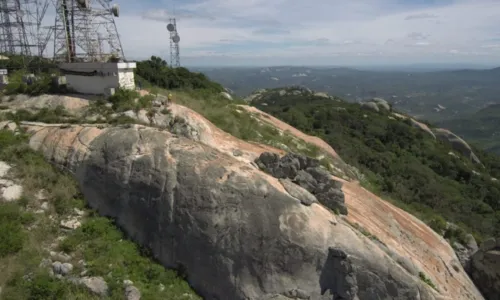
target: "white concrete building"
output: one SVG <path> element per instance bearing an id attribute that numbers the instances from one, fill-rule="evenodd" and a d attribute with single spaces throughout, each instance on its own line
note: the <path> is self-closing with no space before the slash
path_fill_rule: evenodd
<path id="1" fill-rule="evenodd" d="M 125 89 L 135 89 L 134 75 L 133 71 L 136 67 L 136 62 L 130 62 L 108 63 L 98 62 L 84 62 L 80 63 L 63 63 L 58 66 L 66 78 L 67 86 L 73 89 L 77 92 L 87 94 L 105 94 L 109 93 L 110 89 L 116 89 L 120 88 Z"/>
<path id="2" fill-rule="evenodd" d="M 0 69 L 0 88 L 1 88 L 5 87 L 8 83 L 8 70 L 6 69 Z"/>

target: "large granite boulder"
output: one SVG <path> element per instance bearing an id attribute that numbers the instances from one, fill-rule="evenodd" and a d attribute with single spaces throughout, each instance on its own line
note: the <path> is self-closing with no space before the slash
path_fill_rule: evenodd
<path id="1" fill-rule="evenodd" d="M 258 166 L 266 172 L 277 178 L 288 178 L 294 183 L 305 189 L 315 196 L 319 202 L 333 211 L 342 214 L 347 215 L 347 209 L 345 205 L 345 198 L 342 189 L 342 183 L 333 179 L 331 174 L 320 168 L 320 162 L 316 159 L 311 158 L 293 153 L 289 153 L 282 157 L 275 153 L 264 152 L 255 161 Z"/>
<path id="2" fill-rule="evenodd" d="M 361 300 L 384 299 L 448 299 L 403 266 L 376 242 L 360 233 L 341 218 L 336 222 L 331 221 L 336 217 L 319 203 L 304 205 L 288 193 L 279 180 L 231 156 L 203 144 L 156 129 L 135 125 L 128 128 L 102 128 L 78 126 L 32 126 L 26 127 L 32 135 L 30 142 L 31 147 L 41 151 L 49 161 L 72 172 L 80 184 L 85 198 L 91 206 L 103 215 L 113 217 L 129 236 L 141 245 L 150 248 L 155 257 L 165 266 L 184 269 L 191 285 L 206 299 L 357 299 Z M 469 286 L 460 286 L 467 294 L 457 293 L 444 285 L 438 287 L 440 291 L 453 294 L 455 299 L 483 299 Z"/>
<path id="3" fill-rule="evenodd" d="M 436 128 L 432 130 L 438 139 L 451 145 L 452 148 L 470 159 L 474 163 L 481 165 L 481 161 L 479 159 L 475 154 L 469 144 L 461 138 L 447 129 L 440 128 Z"/>
<path id="4" fill-rule="evenodd" d="M 479 250 L 472 256 L 471 269 L 471 277 L 486 299 L 491 300 L 500 300 L 500 238 L 496 239 L 492 238 L 484 241 L 481 245 Z"/>
<path id="5" fill-rule="evenodd" d="M 456 241 L 453 242 L 453 247 L 457 256 L 459 261 L 466 272 L 469 273 L 471 272 L 471 259 L 473 254 L 478 250 L 478 246 L 474 238 L 471 234 L 467 234 L 465 242 L 463 243 Z"/>

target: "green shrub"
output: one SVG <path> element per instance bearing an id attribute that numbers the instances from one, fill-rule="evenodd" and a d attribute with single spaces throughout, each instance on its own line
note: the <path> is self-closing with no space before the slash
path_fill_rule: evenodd
<path id="1" fill-rule="evenodd" d="M 62 214 L 66 213 L 68 210 L 81 202 L 81 196 L 76 182 L 69 176 L 56 169 L 46 161 L 40 153 L 34 151 L 28 146 L 26 136 L 22 135 L 15 135 L 11 132 L 6 130 L 0 130 L 0 159 L 16 166 L 13 170 L 14 174 L 17 178 L 23 178 L 23 198 L 31 198 L 42 189 L 48 193 L 48 197 L 54 201 L 54 205 L 57 213 Z"/>
<path id="2" fill-rule="evenodd" d="M 431 287 L 436 290 L 438 290 L 437 288 L 434 284 L 423 272 L 419 272 L 419 278 L 424 282 Z"/>
<path id="3" fill-rule="evenodd" d="M 51 276 L 44 270 L 38 270 L 38 271 L 28 276 L 28 278 L 22 274 L 16 274 L 7 284 L 5 290 L 2 294 L 4 300 L 16 300 L 20 299 L 33 300 L 48 300 L 71 299 L 79 299 L 81 300 L 100 299 L 81 286 L 71 284 Z"/>
<path id="4" fill-rule="evenodd" d="M 139 98 L 138 92 L 134 90 L 122 89 L 117 89 L 113 95 L 108 98 L 108 101 L 113 104 L 113 110 L 117 112 L 122 112 L 130 110 L 134 110 L 136 106 L 135 99 Z"/>
<path id="5" fill-rule="evenodd" d="M 436 216 L 428 222 L 428 224 L 433 230 L 439 234 L 443 234 L 444 231 L 445 233 L 446 227 L 446 221 L 443 217 L 439 216 Z"/>
<path id="6" fill-rule="evenodd" d="M 137 77 L 136 82 L 140 82 L 145 87 L 152 85 L 171 90 L 172 89 L 205 90 L 209 90 L 212 92 L 220 92 L 224 90 L 221 85 L 210 80 L 202 73 L 191 72 L 187 69 L 183 67 L 177 68 L 169 68 L 166 61 L 156 56 L 153 56 L 148 60 L 138 62 L 135 71 Z"/>
<path id="7" fill-rule="evenodd" d="M 26 238 L 26 234 L 24 233 L 22 225 L 23 221 L 22 216 L 19 206 L 13 203 L 0 203 L 0 258 L 12 254 L 16 253 L 22 249 L 24 242 Z"/>

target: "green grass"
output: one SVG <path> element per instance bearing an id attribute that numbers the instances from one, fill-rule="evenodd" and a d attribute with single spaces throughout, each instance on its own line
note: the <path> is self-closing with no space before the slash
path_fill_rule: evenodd
<path id="1" fill-rule="evenodd" d="M 419 278 L 424 282 L 435 290 L 438 291 L 438 289 L 432 281 L 432 280 L 429 279 L 423 272 L 419 272 Z"/>
<path id="2" fill-rule="evenodd" d="M 74 274 L 78 274 L 82 269 L 77 263 L 81 258 L 87 262 L 88 275 L 102 276 L 107 281 L 110 291 L 109 299 L 123 299 L 123 279 L 133 280 L 135 286 L 140 289 L 143 299 L 186 299 L 185 293 L 193 299 L 202 299 L 192 291 L 186 281 L 173 270 L 168 270 L 150 258 L 147 252 L 128 239 L 111 220 L 98 215 L 86 207 L 77 184 L 70 175 L 60 171 L 45 161 L 42 155 L 30 149 L 27 145 L 27 137 L 22 134 L 17 136 L 7 130 L 0 130 L 0 159 L 13 166 L 11 175 L 21 180 L 24 190 L 22 199 L 14 203 L 0 203 L 0 270 L 0 285 L 2 289 L 2 299 L 6 300 L 31 299 L 35 300 L 62 299 L 77 299 L 86 300 L 98 298 L 81 287 L 49 277 L 47 270 L 39 267 L 41 259 L 49 257 L 49 246 L 56 241 L 57 237 L 66 237 L 54 251 L 63 250 L 73 256 Z M 88 215 L 83 221 L 81 227 L 69 233 L 62 231 L 59 227 L 59 221 L 65 218 L 75 208 L 84 209 Z M 42 188 L 50 205 L 49 214 L 33 214 L 40 204 L 35 196 Z M 162 292 L 160 285 L 165 287 Z"/>
<path id="3" fill-rule="evenodd" d="M 348 221 L 346 220 L 348 223 L 362 234 L 368 238 L 381 244 L 386 246 L 386 244 L 382 241 L 375 235 L 374 235 L 367 230 L 367 229 L 363 227 L 358 223 L 352 223 Z"/>
<path id="4" fill-rule="evenodd" d="M 317 146 L 306 142 L 294 136 L 288 131 L 282 132 L 273 126 L 267 123 L 264 118 L 255 113 L 248 112 L 238 105 L 247 104 L 239 100 L 229 100 L 218 94 L 208 90 L 173 91 L 168 91 L 155 87 L 149 89 L 154 94 L 161 94 L 165 95 L 169 92 L 173 94 L 173 102 L 187 107 L 195 111 L 207 119 L 220 129 L 240 139 L 247 141 L 265 144 L 287 151 L 293 152 L 316 158 L 322 155 L 326 156 L 320 160 L 322 165 L 331 170 L 330 165 L 335 162 Z"/>
<path id="5" fill-rule="evenodd" d="M 112 273 L 112 281 L 108 283 L 110 287 L 111 298 L 119 298 L 123 293 L 122 281 L 126 279 L 132 280 L 137 288 L 141 291 L 143 299 L 181 299 L 184 293 L 195 296 L 191 299 L 201 299 L 194 294 L 187 283 L 173 271 L 167 270 L 159 264 L 152 263 L 150 259 L 140 255 L 141 249 L 135 244 L 125 239 L 122 233 L 117 231 L 111 220 L 93 215 L 84 225 L 73 232 L 60 244 L 60 249 L 68 253 L 73 253 L 76 257 L 84 259 L 87 263 L 88 274 L 92 276 L 101 276 L 108 279 L 107 274 Z M 159 291 L 160 283 L 166 287 L 163 291 Z"/>

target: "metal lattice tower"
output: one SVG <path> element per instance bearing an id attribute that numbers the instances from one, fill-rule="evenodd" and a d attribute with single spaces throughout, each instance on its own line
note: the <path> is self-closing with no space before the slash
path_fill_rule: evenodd
<path id="1" fill-rule="evenodd" d="M 179 44 L 180 38 L 177 31 L 176 19 L 174 18 L 170 18 L 169 23 L 167 26 L 167 29 L 170 33 L 170 66 L 175 68 L 176 67 L 180 67 L 180 57 Z"/>
<path id="2" fill-rule="evenodd" d="M 69 62 L 82 61 L 87 62 L 98 61 L 102 62 L 107 61 L 112 58 L 120 59 L 124 59 L 124 54 L 114 18 L 119 16 L 119 9 L 117 4 L 111 5 L 111 0 L 53 0 L 56 10 L 56 16 L 54 28 L 54 60 L 61 62 Z"/>
<path id="3" fill-rule="evenodd" d="M 47 0 L 0 0 L 0 52 L 7 54 L 15 54 L 29 56 L 43 56 L 49 37 L 45 29 L 41 25 L 43 19 L 49 4 Z"/>

